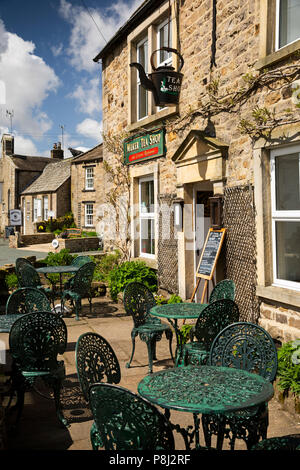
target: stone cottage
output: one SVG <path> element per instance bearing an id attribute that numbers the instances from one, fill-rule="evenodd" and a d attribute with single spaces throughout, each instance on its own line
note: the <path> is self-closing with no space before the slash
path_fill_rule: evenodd
<path id="1" fill-rule="evenodd" d="M 24 235 L 31 234 L 36 232 L 38 222 L 44 221 L 49 219 L 51 213 L 53 218 L 57 218 L 63 216 L 71 210 L 71 162 L 72 158 L 64 159 L 64 153 L 60 145 L 55 144 L 54 148 L 51 151 L 51 158 L 41 174 L 21 192 L 21 206 L 23 214 L 23 223 L 22 232 Z"/>
<path id="2" fill-rule="evenodd" d="M 207 0 L 178 0 L 168 1 L 146 0 L 93 60 L 102 62 L 102 91 L 104 140 L 103 159 L 110 168 L 118 169 L 122 163 L 124 180 L 117 190 L 128 196 L 130 219 L 130 251 L 132 258 L 141 258 L 157 268 L 160 287 L 166 291 L 179 293 L 184 299 L 190 299 L 196 284 L 196 271 L 207 231 L 212 224 L 211 197 L 215 195 L 226 236 L 215 275 L 215 283 L 225 277 L 234 279 L 237 287 L 236 298 L 243 320 L 257 321 L 281 342 L 299 337 L 300 320 L 300 147 L 298 92 L 300 73 L 299 51 L 300 47 L 300 1 L 263 0 L 218 2 Z M 178 51 L 184 60 L 182 85 L 178 104 L 158 106 L 152 92 L 142 86 L 142 77 L 132 63 L 140 63 L 147 74 L 153 67 L 172 65 L 177 71 L 182 62 L 178 54 L 162 48 L 168 46 Z M 116 190 L 114 180 L 106 178 L 105 191 L 107 195 Z M 196 298 L 198 302 L 202 288 L 200 284 Z M 120 140 L 119 150 L 111 144 Z"/>
<path id="3" fill-rule="evenodd" d="M 3 134 L 1 141 L 0 166 L 0 233 L 5 234 L 5 227 L 10 225 L 10 211 L 14 209 L 21 210 L 21 191 L 40 175 L 46 166 L 51 160 L 47 157 L 20 155 L 14 153 L 14 136 L 9 134 Z"/>
<path id="4" fill-rule="evenodd" d="M 71 172 L 71 192 L 72 210 L 75 222 L 77 227 L 89 231 L 95 231 L 96 227 L 96 208 L 105 202 L 104 184 L 105 172 L 103 165 L 103 144 L 101 143 L 88 151 L 80 154 L 72 159 Z"/>

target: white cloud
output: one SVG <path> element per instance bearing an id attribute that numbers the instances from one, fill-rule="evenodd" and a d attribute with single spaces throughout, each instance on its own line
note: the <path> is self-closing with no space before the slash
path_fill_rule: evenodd
<path id="1" fill-rule="evenodd" d="M 51 48 L 50 48 L 54 57 L 56 57 L 62 54 L 63 49 L 63 45 L 61 42 L 59 45 L 55 46 L 51 46 Z"/>
<path id="2" fill-rule="evenodd" d="M 35 156 L 40 155 L 33 141 L 29 138 L 23 136 L 16 133 L 14 133 L 14 152 L 15 154 L 26 155 Z M 2 136 L 2 134 L 9 134 L 10 132 L 8 128 L 9 127 L 6 127 L 0 126 L 0 136 Z M 49 155 L 49 150 L 47 155 L 48 157 Z"/>
<path id="3" fill-rule="evenodd" d="M 94 139 L 98 144 L 102 141 L 102 121 L 100 124 L 98 121 L 91 119 L 88 118 L 83 121 L 77 125 L 76 130 L 78 133 L 88 138 Z"/>
<path id="4" fill-rule="evenodd" d="M 93 59 L 117 31 L 128 19 L 133 12 L 142 2 L 141 0 L 132 0 L 130 3 L 119 0 L 110 7 L 101 9 L 89 8 L 88 11 L 80 6 L 74 6 L 66 0 L 60 0 L 60 5 L 59 12 L 64 19 L 72 25 L 71 35 L 67 52 L 70 58 L 72 65 L 79 71 L 85 70 L 90 72 L 95 70 L 97 65 L 93 61 Z"/>
<path id="5" fill-rule="evenodd" d="M 100 78 L 94 78 L 90 80 L 85 80 L 80 84 L 76 87 L 75 91 L 68 96 L 74 99 L 78 100 L 78 111 L 91 115 L 95 112 L 101 112 L 101 99 L 100 82 Z"/>
<path id="6" fill-rule="evenodd" d="M 59 86 L 60 82 L 53 69 L 46 64 L 42 58 L 34 54 L 35 46 L 33 42 L 25 41 L 20 37 L 15 34 L 6 32 L 2 21 L 0 19 L 0 44 L 3 37 L 7 39 L 6 47 L 0 55 L 0 81 L 5 82 L 6 98 L 5 108 L 14 111 L 13 126 L 19 128 L 20 133 L 25 133 L 30 135 L 41 136 L 52 127 L 52 123 L 45 112 L 40 109 L 43 102 L 51 92 L 55 92 Z M 5 126 L 9 125 L 3 111 L 0 115 L 0 125 Z"/>

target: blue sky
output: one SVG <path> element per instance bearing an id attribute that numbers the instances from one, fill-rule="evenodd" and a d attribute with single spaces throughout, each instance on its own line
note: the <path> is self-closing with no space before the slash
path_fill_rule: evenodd
<path id="1" fill-rule="evenodd" d="M 15 153 L 49 156 L 54 142 L 62 141 L 66 156 L 70 156 L 68 147 L 88 150 L 101 142 L 102 117 L 101 108 L 101 63 L 95 64 L 92 60 L 143 0 L 119 0 L 115 1 L 99 0 L 0 0 L 0 134 L 10 131 L 9 113 L 13 112 L 12 127 L 15 138 Z"/>

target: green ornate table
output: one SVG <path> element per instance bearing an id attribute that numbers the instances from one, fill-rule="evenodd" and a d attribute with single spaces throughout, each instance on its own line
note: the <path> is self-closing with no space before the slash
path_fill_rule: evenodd
<path id="1" fill-rule="evenodd" d="M 165 318 L 167 319 L 174 329 L 175 331 L 177 343 L 175 365 L 177 366 L 181 362 L 183 347 L 182 334 L 178 325 L 178 319 L 194 319 L 198 318 L 199 314 L 203 311 L 207 304 L 192 303 L 178 303 L 176 304 L 171 304 L 159 305 L 155 306 L 150 309 L 150 314 L 154 316 Z"/>
<path id="2" fill-rule="evenodd" d="M 8 314 L 10 315 L 5 314 L 4 315 L 0 315 L 0 333 L 9 333 L 14 322 L 24 314 Z"/>
<path id="3" fill-rule="evenodd" d="M 63 290 L 62 278 L 62 274 L 73 273 L 77 272 L 79 270 L 79 266 L 67 265 L 65 266 L 49 266 L 38 268 L 35 270 L 39 273 L 44 274 L 47 278 L 47 274 L 59 274 L 60 278 L 60 292 L 64 291 Z"/>
<path id="4" fill-rule="evenodd" d="M 210 366 L 190 366 L 170 368 L 147 376 L 141 380 L 138 386 L 139 394 L 151 402 L 165 409 L 167 418 L 170 419 L 170 410 L 174 410 L 193 413 L 194 421 L 194 426 L 189 426 L 185 429 L 171 423 L 172 427 L 183 436 L 188 451 L 195 437 L 195 448 L 200 448 L 199 435 L 199 423 L 198 414 L 222 414 L 229 412 L 247 409 L 268 401 L 274 396 L 274 390 L 272 384 L 262 377 L 244 370 L 224 367 Z"/>

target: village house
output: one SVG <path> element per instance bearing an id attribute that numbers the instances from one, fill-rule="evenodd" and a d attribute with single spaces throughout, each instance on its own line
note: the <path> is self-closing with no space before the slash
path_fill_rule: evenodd
<path id="1" fill-rule="evenodd" d="M 96 208 L 105 202 L 104 184 L 105 174 L 103 163 L 103 144 L 99 144 L 88 151 L 80 154 L 72 159 L 71 172 L 71 198 L 72 210 L 75 222 L 77 227 L 88 231 L 96 231 L 97 221 Z"/>
<path id="2" fill-rule="evenodd" d="M 41 174 L 47 164 L 51 162 L 50 158 L 46 157 L 21 155 L 14 153 L 14 136 L 10 134 L 3 134 L 1 141 L 0 166 L 0 233 L 5 234 L 5 228 L 11 225 L 10 215 L 10 211 L 16 209 L 21 211 L 21 192 Z M 19 230 L 20 226 L 14 227 Z"/>
<path id="3" fill-rule="evenodd" d="M 51 151 L 51 158 L 41 174 L 21 192 L 21 204 L 23 215 L 23 224 L 22 231 L 23 235 L 32 234 L 37 232 L 37 226 L 40 221 L 47 221 L 50 217 L 50 213 L 53 218 L 58 218 L 64 215 L 71 210 L 71 158 L 64 159 L 64 153 L 59 142 Z"/>
<path id="4" fill-rule="evenodd" d="M 160 288 L 170 293 L 176 292 L 184 299 L 191 299 L 196 283 L 196 272 L 204 240 L 209 227 L 214 224 L 213 202 L 227 232 L 215 275 L 215 283 L 224 278 L 232 278 L 236 284 L 236 300 L 239 306 L 242 320 L 257 321 L 278 340 L 285 341 L 299 337 L 300 321 L 300 202 L 299 157 L 300 153 L 299 114 L 294 88 L 300 75 L 299 55 L 300 43 L 300 25 L 296 19 L 300 12 L 300 1 L 292 5 L 278 0 L 214 2 L 210 1 L 180 0 L 170 1 L 146 0 L 93 60 L 102 62 L 103 142 L 103 159 L 112 169 L 122 163 L 124 174 L 128 174 L 130 188 L 120 185 L 119 194 L 128 192 L 130 217 L 131 257 L 145 260 L 157 268 Z M 158 105 L 150 85 L 148 91 L 143 85 L 143 76 L 132 63 L 139 63 L 147 73 L 155 72 L 152 68 L 172 64 L 176 71 L 182 66 L 182 84 L 178 103 L 171 105 Z M 110 139 L 122 139 L 119 154 L 109 144 Z M 116 189 L 107 177 L 105 183 L 106 196 Z M 196 296 L 199 302 L 202 287 L 200 283 Z M 169 46 L 177 51 L 162 50 L 161 46 Z M 157 138 L 157 143 L 150 145 L 150 136 Z"/>

